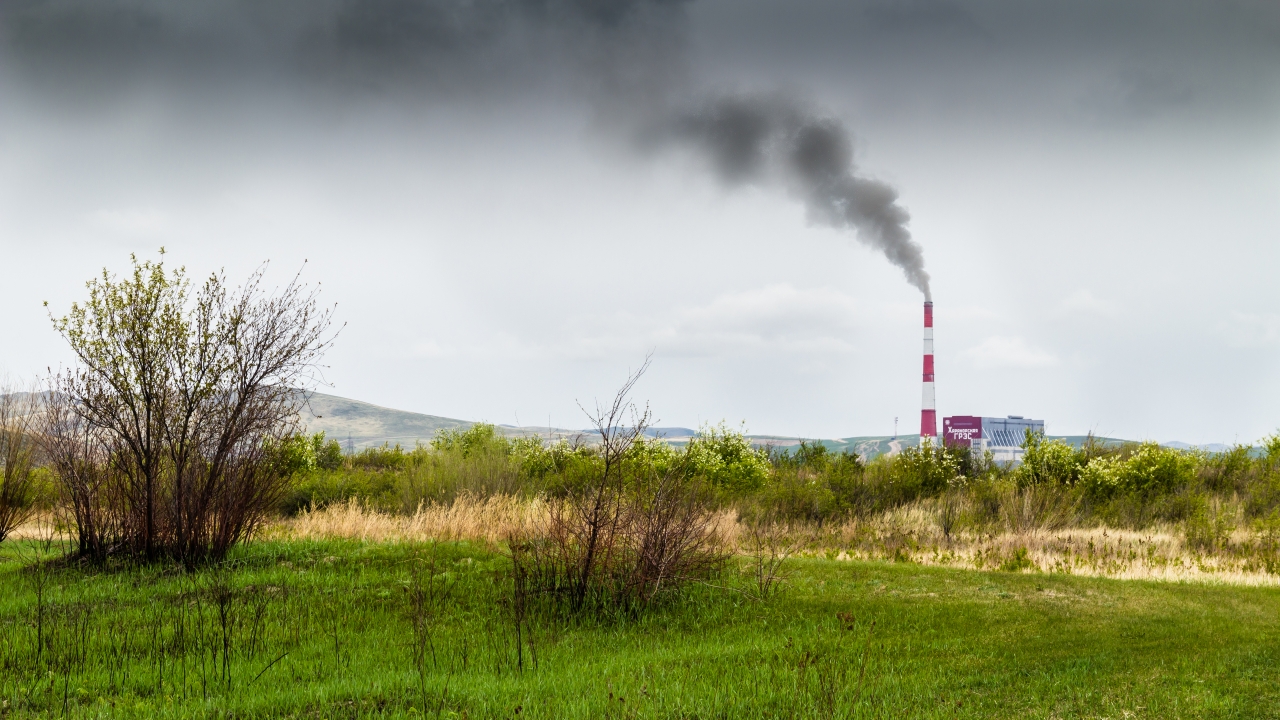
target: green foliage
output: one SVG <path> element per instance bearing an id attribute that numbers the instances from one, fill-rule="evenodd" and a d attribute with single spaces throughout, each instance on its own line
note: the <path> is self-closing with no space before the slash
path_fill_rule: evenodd
<path id="1" fill-rule="evenodd" d="M 1280 467 L 1271 470 L 1268 457 L 1245 446 L 1217 454 L 1163 448 L 1153 443 L 1121 445 L 1086 442 L 1079 448 L 1035 434 L 1027 438 L 1023 464 L 1013 469 L 963 448 L 926 444 L 865 462 L 854 453 L 837 453 L 820 443 L 806 441 L 785 450 L 755 449 L 743 434 L 720 425 L 705 429 L 684 447 L 654 438 L 642 438 L 629 448 L 620 466 L 624 483 L 636 484 L 671 473 L 704 481 L 715 490 L 716 501 L 751 518 L 757 515 L 822 524 L 852 517 L 869 518 L 900 506 L 947 495 L 951 504 L 947 527 L 957 532 L 1101 522 L 1118 527 L 1143 528 L 1154 522 L 1202 523 L 1197 497 L 1226 501 L 1238 496 L 1246 519 L 1264 517 L 1280 509 Z M 408 449 L 398 446 L 372 447 L 341 459 L 340 468 L 321 460 L 326 452 L 338 460 L 336 443 L 317 436 L 290 439 L 284 446 L 295 480 L 282 508 L 286 513 L 354 498 L 387 511 L 411 512 L 422 503 L 449 502 L 460 493 L 568 496 L 599 475 L 602 460 L 595 445 L 506 437 L 493 425 L 478 424 L 464 431 L 443 432 L 428 445 Z"/>
<path id="2" fill-rule="evenodd" d="M 340 445 L 336 440 L 326 440 L 323 431 L 312 435 L 296 434 L 275 442 L 269 443 L 274 465 L 279 473 L 287 477 L 305 476 L 319 470 L 333 471 L 342 467 L 344 458 Z"/>
<path id="3" fill-rule="evenodd" d="M 313 444 L 310 437 L 301 434 L 297 434 L 282 439 L 277 442 L 268 441 L 269 451 L 273 459 L 273 463 L 278 472 L 286 476 L 300 475 L 312 472 L 316 469 L 316 461 Z"/>
<path id="4" fill-rule="evenodd" d="M 758 490 L 764 486 L 771 470 L 767 451 L 755 448 L 742 432 L 730 429 L 722 423 L 716 426 L 704 426 L 685 448 L 685 462 L 691 473 L 706 479 L 715 486 L 731 494 L 748 492 Z"/>
<path id="5" fill-rule="evenodd" d="M 318 507 L 355 498 L 372 506 L 391 511 L 413 512 L 421 503 L 449 502 L 462 492 L 483 496 L 498 493 L 530 496 L 542 492 L 556 492 L 573 478 L 581 478 L 595 467 L 596 458 L 593 449 L 564 442 L 545 444 L 537 437 L 507 438 L 493 425 L 479 423 L 467 429 L 442 431 L 427 445 L 407 449 L 397 444 L 366 448 L 343 458 L 335 441 L 314 440 L 311 451 L 317 455 L 314 466 L 306 465 L 304 441 L 295 439 L 295 455 L 302 456 L 291 492 L 280 507 L 288 515 L 314 505 Z M 329 452 L 337 463 L 324 460 Z"/>
<path id="6" fill-rule="evenodd" d="M 1199 458 L 1196 454 L 1163 447 L 1153 442 L 1142 443 L 1127 459 L 1116 455 L 1094 458 L 1080 472 L 1080 482 L 1089 494 L 1097 498 L 1110 498 L 1122 493 L 1130 493 L 1149 498 L 1185 487 L 1195 479 Z"/>
<path id="7" fill-rule="evenodd" d="M 559 477 L 583 475 L 587 468 L 594 468 L 597 459 L 596 454 L 589 446 L 576 446 L 562 439 L 554 443 L 546 444 L 540 443 L 536 437 L 527 442 L 523 442 L 519 447 L 518 457 L 522 476 L 535 483 L 545 483 Z"/>
<path id="8" fill-rule="evenodd" d="M 1063 485 L 1074 485 L 1078 480 L 1085 461 L 1081 452 L 1060 439 L 1050 441 L 1046 440 L 1043 433 L 1038 433 L 1028 430 L 1023 446 L 1025 452 L 1016 474 L 1016 478 L 1020 488 L 1047 483 Z"/>
<path id="9" fill-rule="evenodd" d="M 804 520 L 820 523 L 854 514 L 861 514 L 870 494 L 864 478 L 865 467 L 857 454 L 850 452 L 834 453 L 820 443 L 801 441 L 797 449 L 775 452 L 770 458 L 774 468 L 770 479 L 759 495 L 760 509 L 767 508 L 780 519 Z"/>
<path id="10" fill-rule="evenodd" d="M 1190 511 L 1186 521 L 1185 536 L 1188 546 L 1208 552 L 1223 549 L 1228 545 L 1231 534 L 1235 529 L 1234 512 L 1209 497 L 1198 495 L 1192 499 Z"/>
<path id="11" fill-rule="evenodd" d="M 752 508 L 757 512 L 766 509 L 770 510 L 781 519 L 810 521 L 820 524 L 840 514 L 840 499 L 824 476 L 783 467 L 775 470 L 772 479 L 759 495 L 759 508 Z"/>
<path id="12" fill-rule="evenodd" d="M 1207 490 L 1214 492 L 1242 491 L 1253 481 L 1257 468 L 1253 455 L 1254 447 L 1237 445 L 1226 452 L 1207 454 L 1200 458 L 1198 472 L 1201 485 Z"/>
<path id="13" fill-rule="evenodd" d="M 440 431 L 431 441 L 430 445 L 435 451 L 458 453 L 463 459 L 482 453 L 495 453 L 506 454 L 512 451 L 512 441 L 499 434 L 495 425 L 484 423 L 477 423 L 464 430 L 448 429 Z"/>
<path id="14" fill-rule="evenodd" d="M 342 467 L 344 459 L 342 448 L 338 441 L 332 439 L 325 441 L 324 432 L 312 435 L 312 450 L 315 461 L 315 465 L 317 469 L 332 471 Z"/>
<path id="15" fill-rule="evenodd" d="M 1259 474 L 1258 478 L 1246 488 L 1243 494 L 1245 499 L 1244 508 L 1246 516 L 1256 518 L 1270 515 L 1280 509 L 1280 472 L 1269 470 Z"/>
<path id="16" fill-rule="evenodd" d="M 1264 457 L 1266 465 L 1269 469 L 1280 469 L 1280 431 L 1265 438 L 1262 442 L 1262 446 L 1265 454 Z"/>
<path id="17" fill-rule="evenodd" d="M 890 475 L 892 481 L 900 486 L 906 494 L 917 496 L 936 496 L 955 483 L 963 481 L 960 471 L 963 451 L 926 441 L 915 447 L 907 447 L 893 460 Z"/>

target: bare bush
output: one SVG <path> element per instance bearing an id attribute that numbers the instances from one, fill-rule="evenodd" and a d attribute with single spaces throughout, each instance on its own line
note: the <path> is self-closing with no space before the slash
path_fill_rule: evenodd
<path id="1" fill-rule="evenodd" d="M 252 274 L 244 286 L 230 290 L 223 274 L 213 274 L 194 293 L 182 269 L 169 273 L 162 264 L 135 260 L 131 276 L 119 280 L 106 272 L 89 284 L 90 299 L 53 323 L 77 355 L 77 367 L 52 376 L 43 436 L 77 529 L 80 554 L 100 559 L 115 550 L 150 559 L 165 555 L 189 563 L 220 556 L 252 532 L 279 501 L 287 479 L 275 460 L 275 448 L 297 429 L 298 411 L 306 396 L 298 388 L 308 382 L 321 354 L 329 347 L 331 311 L 318 308 L 316 292 L 300 284 L 297 277 L 278 294 L 262 291 L 263 268 Z"/>
<path id="2" fill-rule="evenodd" d="M 575 614 L 591 607 L 624 605 L 634 607 L 649 603 L 664 590 L 677 588 L 691 579 L 706 576 L 723 562 L 709 490 L 681 462 L 660 468 L 631 456 L 642 442 L 651 416 L 647 407 L 640 411 L 629 399 L 630 392 L 648 366 L 647 362 L 628 378 L 609 406 L 588 413 L 600 438 L 594 461 L 572 472 L 563 494 L 549 499 L 547 520 L 539 530 L 509 537 L 519 603 L 527 602 L 524 596 L 535 594 L 555 599 Z"/>
<path id="3" fill-rule="evenodd" d="M 628 513 L 628 549 L 632 565 L 630 593 L 648 601 L 665 588 L 693 578 L 705 577 L 718 568 L 724 556 L 713 523 L 713 508 L 708 490 L 697 478 L 692 478 L 680 466 L 661 473 L 654 473 L 647 483 L 642 482 L 633 495 Z"/>

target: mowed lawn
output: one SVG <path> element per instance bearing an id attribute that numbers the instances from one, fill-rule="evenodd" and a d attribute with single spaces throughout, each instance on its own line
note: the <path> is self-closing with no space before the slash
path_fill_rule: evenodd
<path id="1" fill-rule="evenodd" d="M 223 567 L 187 573 L 171 566 L 90 571 L 34 562 L 41 548 L 11 541 L 0 549 L 0 717 L 432 717 L 639 718 L 1280 717 L 1280 589 L 1168 584 L 1035 574 L 993 573 L 817 559 L 794 561 L 789 582 L 768 601 L 755 600 L 746 560 L 736 561 L 724 575 L 645 612 L 578 619 L 554 618 L 535 607 L 517 624 L 503 555 L 473 544 L 387 545 L 340 542 L 261 542 L 242 548 Z"/>

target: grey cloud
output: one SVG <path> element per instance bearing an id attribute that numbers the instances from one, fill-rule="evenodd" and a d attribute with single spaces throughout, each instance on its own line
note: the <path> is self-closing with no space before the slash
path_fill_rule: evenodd
<path id="1" fill-rule="evenodd" d="M 969 119 L 991 122 L 1085 123 L 1100 116 L 1139 121 L 1154 116 L 1201 119 L 1219 117 L 1274 120 L 1280 100 L 1280 5 L 1246 0 L 1216 2 L 1173 0 L 1038 2 L 971 0 L 707 0 L 696 9 L 702 55 L 727 82 L 803 79 L 810 86 L 848 97 L 854 109 L 870 115 L 910 117 L 946 112 L 936 123 Z"/>
<path id="2" fill-rule="evenodd" d="M 921 33 L 951 35 L 958 37 L 988 39 L 988 34 L 972 13 L 957 3 L 944 0 L 899 0 L 892 2 L 874 2 L 865 7 L 864 14 L 869 24 L 878 30 L 891 33 L 914 34 Z"/>

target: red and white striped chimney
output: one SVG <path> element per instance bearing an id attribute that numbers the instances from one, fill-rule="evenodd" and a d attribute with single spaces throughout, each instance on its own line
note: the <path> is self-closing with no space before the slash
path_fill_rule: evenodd
<path id="1" fill-rule="evenodd" d="M 920 434 L 922 438 L 937 438 L 937 430 L 934 379 L 933 318 L 933 305 L 932 301 L 926 301 L 924 305 L 923 390 L 921 424 Z"/>

